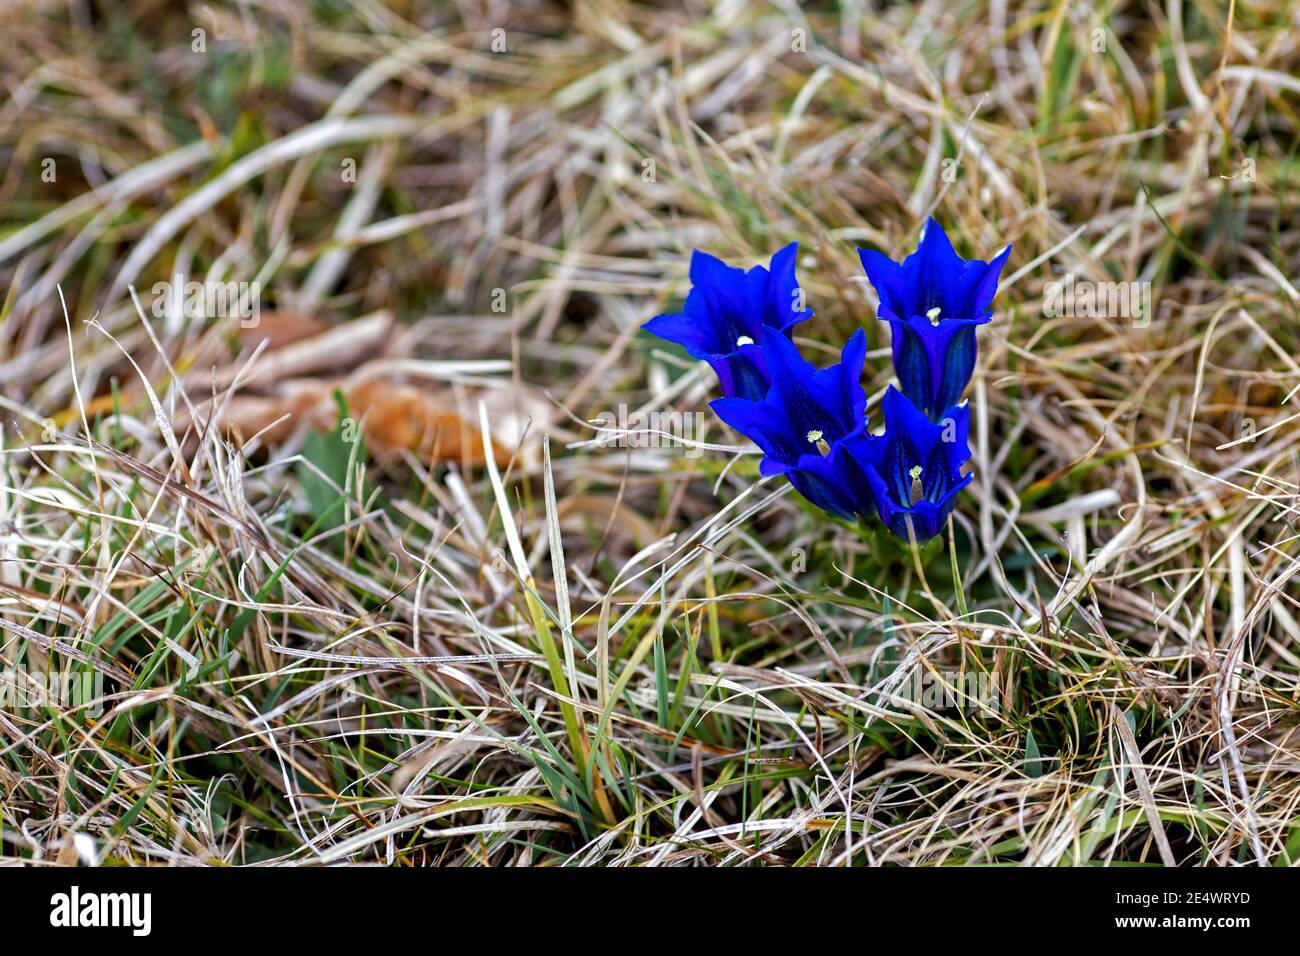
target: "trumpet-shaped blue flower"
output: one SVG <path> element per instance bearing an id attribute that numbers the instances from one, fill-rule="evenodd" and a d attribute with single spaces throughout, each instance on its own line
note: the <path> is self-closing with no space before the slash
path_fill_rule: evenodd
<path id="1" fill-rule="evenodd" d="M 761 401 L 725 397 L 710 404 L 719 417 L 755 442 L 765 453 L 759 469 L 763 475 L 784 474 L 800 494 L 816 506 L 842 519 L 860 521 L 876 514 L 892 533 L 907 541 L 909 522 L 917 542 L 927 541 L 941 531 L 954 507 L 957 493 L 972 480 L 961 472 L 970 455 L 968 440 L 968 409 L 965 404 L 947 409 L 934 423 L 891 385 L 882 403 L 886 429 L 877 436 L 866 431 L 865 394 L 859 382 L 866 342 L 860 329 L 846 344 L 840 364 L 818 371 L 799 355 L 793 344 L 776 334 L 763 346 L 774 378 L 768 395 Z"/>
<path id="2" fill-rule="evenodd" d="M 865 333 L 860 329 L 845 343 L 839 363 L 820 370 L 803 358 L 791 340 L 791 327 L 813 314 L 803 307 L 795 275 L 796 243 L 774 254 L 769 268 L 737 269 L 697 250 L 691 260 L 692 288 L 681 313 L 656 316 L 644 325 L 652 333 L 681 345 L 716 370 L 724 396 L 710 404 L 720 418 L 755 442 L 764 453 L 759 472 L 767 476 L 784 475 L 810 503 L 841 519 L 859 522 L 876 515 L 897 537 L 927 541 L 942 532 L 961 489 L 972 481 L 963 471 L 970 459 L 967 405 L 957 405 L 975 363 L 975 327 L 989 321 L 991 303 L 1010 248 L 989 263 L 958 258 L 941 227 L 930 219 L 918 249 L 899 264 L 876 252 L 860 251 L 864 268 L 880 296 L 879 318 L 891 324 L 894 360 L 902 391 L 890 385 L 882 403 L 884 431 L 876 436 L 867 432 L 866 395 L 860 381 L 865 357 Z"/>
<path id="3" fill-rule="evenodd" d="M 863 469 L 879 518 L 892 533 L 907 540 L 909 522 L 917 541 L 929 540 L 942 530 L 954 506 L 957 493 L 973 479 L 961 472 L 970 457 L 968 438 L 969 413 L 966 404 L 947 408 L 934 423 L 906 397 L 891 385 L 881 403 L 886 426 L 882 435 L 874 436 L 852 450 Z"/>
<path id="4" fill-rule="evenodd" d="M 866 433 L 866 396 L 860 382 L 865 355 L 865 334 L 859 329 L 844 346 L 840 363 L 819 371 L 802 357 L 792 342 L 775 330 L 765 331 L 762 347 L 772 384 L 761 401 L 729 396 L 710 403 L 718 417 L 755 442 L 765 454 L 759 469 L 763 475 L 784 474 L 806 499 L 831 514 L 848 519 L 871 511 L 869 489 L 849 450 Z"/>
<path id="5" fill-rule="evenodd" d="M 717 374 L 723 395 L 758 400 L 766 396 L 771 379 L 761 344 L 765 329 L 772 329 L 787 339 L 794 325 L 814 315 L 802 305 L 803 298 L 795 276 L 798 243 L 791 243 L 773 255 L 769 269 L 759 265 L 747 271 L 730 266 L 717 258 L 697 250 L 693 252 L 689 271 L 692 286 L 680 313 L 658 315 L 642 326 L 660 338 L 682 345 L 693 357 L 708 362 Z"/>
<path id="6" fill-rule="evenodd" d="M 1011 251 L 1009 246 L 990 262 L 962 259 L 956 254 L 944 230 L 934 219 L 929 219 L 917 250 L 898 264 L 880 252 L 859 249 L 860 260 L 880 299 L 878 318 L 890 323 L 894 366 L 904 394 L 933 421 L 959 401 L 974 368 L 976 357 L 976 327 L 988 322 L 1001 271 Z"/>

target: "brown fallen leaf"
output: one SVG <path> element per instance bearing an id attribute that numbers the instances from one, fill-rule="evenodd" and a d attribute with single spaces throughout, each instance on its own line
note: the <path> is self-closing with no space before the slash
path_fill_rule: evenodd
<path id="1" fill-rule="evenodd" d="M 455 461 L 468 467 L 481 466 L 486 459 L 478 419 L 479 402 L 485 406 L 491 426 L 493 460 L 503 466 L 516 454 L 531 462 L 538 454 L 541 434 L 552 418 L 552 407 L 529 388 L 433 387 L 423 380 L 410 381 L 392 367 L 396 328 L 393 316 L 387 309 L 332 327 L 305 313 L 285 310 L 262 314 L 257 325 L 236 332 L 243 353 L 236 360 L 200 373 L 196 363 L 182 377 L 192 394 L 237 387 L 235 396 L 199 404 L 201 420 L 219 408 L 217 427 L 243 447 L 255 439 L 260 444 L 278 447 L 309 429 L 328 430 L 337 424 L 336 388 L 344 391 L 350 416 L 360 423 L 369 449 L 378 456 L 410 451 L 426 462 Z M 181 432 L 190 425 L 183 412 L 173 424 Z M 262 351 L 250 366 L 249 357 L 259 347 Z"/>
<path id="2" fill-rule="evenodd" d="M 329 383 L 315 380 L 285 382 L 272 395 L 256 395 L 238 394 L 229 401 L 218 425 L 241 446 L 257 436 L 264 444 L 281 445 L 306 425 L 328 431 L 337 420 L 337 409 L 331 399 L 332 390 Z"/>
<path id="3" fill-rule="evenodd" d="M 466 421 L 448 406 L 440 403 L 431 394 L 412 385 L 379 379 L 362 382 L 350 388 L 347 394 L 349 411 L 361 422 L 366 439 L 378 453 L 412 450 L 422 459 L 440 461 L 461 461 L 468 465 L 482 465 L 485 460 L 483 439 L 478 425 Z M 510 457 L 509 451 L 493 440 L 494 459 L 503 465 Z"/>
<path id="4" fill-rule="evenodd" d="M 279 446 L 307 427 L 324 431 L 337 424 L 337 407 L 332 397 L 335 388 L 343 388 L 351 418 L 357 421 L 372 453 L 387 456 L 406 449 L 426 461 L 452 461 L 478 467 L 485 461 L 482 437 L 477 423 L 461 416 L 450 391 L 433 392 L 419 385 L 375 377 L 350 385 L 341 381 L 309 379 L 282 383 L 269 395 L 236 395 L 225 407 L 218 425 L 241 445 L 256 437 L 265 444 Z M 494 432 L 492 446 L 496 463 L 504 465 L 518 447 L 519 427 L 500 407 L 503 402 L 491 393 L 485 398 Z"/>
<path id="5" fill-rule="evenodd" d="M 325 331 L 328 327 L 324 322 L 307 313 L 289 310 L 269 310 L 259 313 L 256 324 L 246 327 L 241 324 L 236 333 L 236 340 L 243 349 L 254 349 L 265 340 L 267 352 L 313 337 Z"/>

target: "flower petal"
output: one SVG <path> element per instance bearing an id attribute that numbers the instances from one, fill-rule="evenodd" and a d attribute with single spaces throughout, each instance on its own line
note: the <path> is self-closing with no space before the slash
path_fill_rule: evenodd
<path id="1" fill-rule="evenodd" d="M 879 319 L 907 318 L 911 311 L 911 298 L 906 274 L 900 265 L 879 251 L 858 249 L 859 258 L 870 282 L 876 291 L 880 304 L 878 315 Z"/>
<path id="2" fill-rule="evenodd" d="M 798 467 L 787 472 L 789 479 L 799 493 L 811 503 L 836 516 L 847 519 L 854 516 L 857 507 L 849 491 L 841 482 L 836 457 L 815 455 L 802 455 Z"/>
<path id="3" fill-rule="evenodd" d="M 965 261 L 957 255 L 943 227 L 932 216 L 927 222 L 916 254 L 917 260 L 917 290 L 913 305 L 916 313 L 923 315 L 933 307 L 943 308 L 948 300 L 950 286 L 960 278 Z"/>
<path id="4" fill-rule="evenodd" d="M 943 351 L 941 371 L 934 392 L 932 412 L 946 408 L 959 402 L 974 369 L 976 358 L 976 342 L 975 325 L 963 324 L 948 330 L 946 347 Z"/>
<path id="5" fill-rule="evenodd" d="M 805 298 L 795 276 L 798 248 L 797 242 L 792 242 L 774 254 L 771 260 L 770 269 L 766 270 L 759 266 L 751 270 L 756 293 L 753 297 L 754 306 L 761 313 L 763 323 L 788 334 L 794 325 L 811 317 L 814 313 L 803 305 Z"/>
<path id="6" fill-rule="evenodd" d="M 847 360 L 819 371 L 801 355 L 793 343 L 775 330 L 765 330 L 762 341 L 765 361 L 774 385 L 769 396 L 787 418 L 791 434 L 804 435 L 813 430 L 822 432 L 828 443 L 833 443 L 853 431 L 860 421 L 865 407 L 865 394 L 860 383 L 861 363 L 859 356 L 865 359 L 865 335 L 851 337 L 843 354 Z"/>
<path id="7" fill-rule="evenodd" d="M 903 393 L 924 405 L 928 405 L 933 390 L 932 381 L 931 360 L 923 337 L 927 333 L 914 329 L 907 321 L 891 321 L 893 362 Z"/>
<path id="8" fill-rule="evenodd" d="M 1012 250 L 1009 244 L 1001 253 L 987 264 L 978 274 L 978 278 L 969 294 L 969 315 L 956 317 L 975 317 L 987 314 L 997 291 L 1001 272 Z"/>

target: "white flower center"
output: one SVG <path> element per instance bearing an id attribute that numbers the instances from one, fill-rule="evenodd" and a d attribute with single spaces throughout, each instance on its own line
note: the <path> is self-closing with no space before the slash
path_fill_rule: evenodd
<path id="1" fill-rule="evenodd" d="M 926 312 L 926 316 L 929 320 L 932 326 L 938 327 L 940 323 L 939 318 L 942 310 L 938 305 L 930 309 Z"/>
<path id="2" fill-rule="evenodd" d="M 747 345 L 754 344 L 754 340 L 748 336 L 742 335 L 737 338 L 736 343 L 737 348 Z"/>
<path id="3" fill-rule="evenodd" d="M 809 443 L 815 445 L 820 454 L 824 456 L 828 455 L 830 451 L 829 443 L 825 441 L 823 431 L 814 429 L 807 432 L 806 438 Z"/>

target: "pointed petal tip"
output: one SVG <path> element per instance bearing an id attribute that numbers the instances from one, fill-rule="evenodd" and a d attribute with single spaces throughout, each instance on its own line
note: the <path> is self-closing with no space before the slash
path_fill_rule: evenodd
<path id="1" fill-rule="evenodd" d="M 641 329 L 663 339 L 674 342 L 677 340 L 673 336 L 683 317 L 680 313 L 663 313 L 652 317 L 641 324 Z"/>
<path id="2" fill-rule="evenodd" d="M 874 284 L 872 277 L 873 270 L 886 273 L 890 270 L 897 270 L 901 268 L 899 264 L 885 253 L 879 250 L 857 247 L 857 253 L 861 264 Z"/>
<path id="3" fill-rule="evenodd" d="M 1008 260 L 1010 254 L 1012 250 L 1012 243 L 1007 243 L 994 258 L 990 260 L 989 265 L 990 269 L 996 268 L 996 272 L 1000 274 L 1002 268 Z"/>

